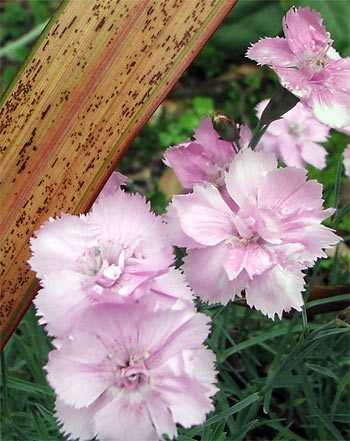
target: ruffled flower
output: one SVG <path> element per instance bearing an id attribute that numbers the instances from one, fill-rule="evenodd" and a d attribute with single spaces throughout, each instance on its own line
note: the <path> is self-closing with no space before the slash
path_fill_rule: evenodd
<path id="1" fill-rule="evenodd" d="M 177 277 L 172 274 L 167 276 L 170 281 L 163 278 L 155 282 L 156 278 L 168 272 L 174 258 L 166 229 L 161 220 L 150 211 L 150 207 L 141 196 L 126 194 L 123 190 L 109 191 L 107 186 L 107 191 L 99 197 L 87 215 L 75 216 L 64 214 L 59 218 L 49 220 L 36 233 L 36 237 L 31 240 L 32 257 L 29 262 L 32 268 L 42 280 L 42 288 L 34 301 L 38 315 L 42 316 L 41 323 L 45 323 L 50 334 L 61 337 L 67 335 L 84 310 L 89 306 L 96 303 L 107 302 L 123 303 L 129 301 L 134 301 L 149 293 L 154 283 L 165 291 L 173 279 Z M 179 290 L 166 294 L 176 299 L 184 296 L 191 297 Z"/>
<path id="2" fill-rule="evenodd" d="M 323 169 L 326 165 L 325 157 L 328 154 L 325 148 L 317 143 L 327 141 L 330 129 L 326 126 L 315 119 L 312 113 L 304 106 L 300 102 L 280 119 L 271 123 L 258 145 L 257 150 L 261 150 L 274 153 L 287 165 L 302 168 L 308 163 L 319 169 Z M 268 103 L 268 99 L 257 105 L 257 114 L 259 118 Z"/>
<path id="3" fill-rule="evenodd" d="M 215 384 L 214 354 L 202 345 L 209 332 L 209 318 L 192 310 L 176 310 L 172 309 L 152 311 L 137 304 L 103 304 L 90 307 L 85 312 L 70 338 L 60 342 L 60 348 L 50 353 L 47 367 L 48 381 L 57 393 L 56 416 L 62 425 L 62 430 L 72 439 L 86 440 L 96 437 L 101 441 L 137 441 L 141 440 L 154 441 L 162 439 L 164 434 L 172 438 L 177 435 L 176 422 L 185 427 L 203 423 L 207 413 L 213 410 L 211 398 L 217 391 Z"/>
<path id="4" fill-rule="evenodd" d="M 321 221 L 334 213 L 333 209 L 323 210 L 322 185 L 314 181 L 306 181 L 306 170 L 290 167 L 278 168 L 274 154 L 247 149 L 236 155 L 225 177 L 225 182 L 232 204 L 227 204 L 216 187 L 212 185 L 194 187 L 193 193 L 175 196 L 165 218 L 175 245 L 188 248 L 183 269 L 186 277 L 195 294 L 205 301 L 226 303 L 245 288 L 247 303 L 273 318 L 276 313 L 280 318 L 282 313 L 293 308 L 300 310 L 303 303 L 301 293 L 304 283 L 302 270 L 313 265 L 317 258 L 326 256 L 323 250 L 337 243 L 340 239 L 328 228 L 321 225 Z"/>
<path id="5" fill-rule="evenodd" d="M 201 120 L 199 127 L 195 130 L 194 141 L 189 140 L 181 144 L 167 149 L 164 155 L 165 159 L 165 164 L 172 168 L 182 186 L 187 189 L 192 189 L 194 185 L 205 185 L 209 183 L 221 188 L 224 184 L 224 174 L 235 154 L 234 150 L 231 143 L 220 139 L 220 137 L 214 129 L 211 118 L 207 117 Z M 250 129 L 246 126 L 240 126 L 240 145 L 242 149 L 247 146 L 251 137 Z"/>
<path id="6" fill-rule="evenodd" d="M 323 20 L 320 14 L 308 7 L 298 8 L 293 7 L 287 13 L 283 21 L 283 26 L 285 37 L 264 38 L 251 46 L 247 52 L 247 56 L 262 65 L 266 64 L 276 71 L 282 86 L 298 97 L 304 105 L 310 109 L 319 121 L 336 129 L 345 129 L 350 127 L 350 57 L 341 58 L 332 46 L 333 41 L 323 25 Z"/>

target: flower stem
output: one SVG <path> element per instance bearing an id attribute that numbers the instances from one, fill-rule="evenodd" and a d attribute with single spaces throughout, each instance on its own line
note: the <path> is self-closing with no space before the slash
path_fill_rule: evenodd
<path id="1" fill-rule="evenodd" d="M 4 351 L 2 351 L 1 354 L 1 371 L 2 381 L 3 397 L 2 401 L 3 407 L 3 415 L 8 415 L 8 393 L 7 389 L 6 372 L 5 360 Z"/>
<path id="2" fill-rule="evenodd" d="M 269 126 L 269 124 L 262 124 L 260 119 L 254 131 L 251 139 L 249 143 L 248 147 L 254 150 L 257 145 L 266 131 Z"/>

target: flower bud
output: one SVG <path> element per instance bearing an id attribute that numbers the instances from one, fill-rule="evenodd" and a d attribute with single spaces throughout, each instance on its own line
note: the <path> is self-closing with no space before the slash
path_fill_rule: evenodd
<path id="1" fill-rule="evenodd" d="M 236 126 L 233 120 L 225 113 L 219 112 L 212 119 L 213 126 L 215 130 L 219 135 L 221 139 L 229 142 L 233 142 L 239 140 L 239 130 Z"/>

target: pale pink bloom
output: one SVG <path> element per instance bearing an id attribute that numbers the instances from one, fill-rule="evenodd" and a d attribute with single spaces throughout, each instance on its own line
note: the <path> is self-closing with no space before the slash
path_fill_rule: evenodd
<path id="1" fill-rule="evenodd" d="M 350 57 L 341 58 L 332 46 L 333 42 L 322 23 L 323 19 L 319 13 L 307 7 L 297 9 L 293 7 L 287 13 L 283 21 L 283 29 L 286 38 L 265 38 L 252 45 L 246 55 L 260 64 L 266 64 L 275 70 L 283 86 L 299 98 L 304 105 L 311 109 L 315 117 L 321 122 L 337 129 L 345 128 L 350 125 Z"/>
<path id="2" fill-rule="evenodd" d="M 108 195 L 113 194 L 118 190 L 119 190 L 122 185 L 124 185 L 129 182 L 129 178 L 121 173 L 119 172 L 113 172 L 107 181 L 102 190 L 98 196 L 95 202 L 96 202 L 102 197 Z"/>
<path id="3" fill-rule="evenodd" d="M 209 318 L 191 309 L 175 310 L 171 309 L 152 311 L 137 304 L 114 305 L 103 304 L 90 307 L 85 313 L 70 338 L 60 342 L 60 348 L 50 353 L 47 366 L 48 380 L 57 394 L 56 415 L 62 425 L 62 430 L 73 439 L 87 440 L 96 436 L 100 441 L 138 441 L 143 440 L 156 441 L 166 434 L 171 438 L 177 435 L 176 422 L 185 427 L 203 423 L 207 413 L 214 409 L 210 398 L 217 392 L 215 381 L 214 354 L 202 345 L 209 332 Z"/>
<path id="4" fill-rule="evenodd" d="M 345 173 L 349 178 L 350 176 L 350 143 L 345 149 L 343 154 L 344 160 Z"/>
<path id="5" fill-rule="evenodd" d="M 224 173 L 228 168 L 230 162 L 235 155 L 235 153 L 231 143 L 222 140 L 214 129 L 211 118 L 206 117 L 201 120 L 198 128 L 195 130 L 194 139 L 167 149 L 164 155 L 164 159 L 165 164 L 172 168 L 182 186 L 187 189 L 192 189 L 195 184 L 204 185 L 211 183 L 219 187 L 223 186 L 224 182 Z M 247 146 L 251 137 L 250 129 L 246 126 L 240 127 L 240 143 L 242 148 Z"/>
<path id="6" fill-rule="evenodd" d="M 339 130 L 341 132 L 349 136 L 350 136 L 350 125 L 348 126 L 343 128 Z"/>
<path id="7" fill-rule="evenodd" d="M 316 120 L 311 111 L 300 103 L 284 114 L 282 118 L 271 123 L 261 139 L 257 149 L 275 153 L 286 165 L 304 168 L 308 163 L 319 169 L 323 169 L 326 165 L 325 157 L 328 154 L 325 148 L 317 143 L 326 141 L 329 136 L 330 128 Z M 257 114 L 259 118 L 268 103 L 267 99 L 257 105 Z"/>
<path id="8" fill-rule="evenodd" d="M 236 155 L 225 177 L 227 190 L 234 203 L 228 206 L 218 190 L 212 184 L 205 187 L 195 186 L 192 194 L 175 196 L 165 219 L 175 245 L 188 248 L 183 269 L 186 277 L 195 294 L 205 301 L 226 303 L 245 288 L 247 303 L 273 318 L 276 313 L 280 318 L 283 311 L 288 311 L 293 307 L 299 311 L 303 303 L 301 293 L 304 283 L 302 269 L 312 266 L 318 257 L 327 257 L 322 248 L 327 248 L 337 243 L 339 239 L 330 229 L 322 225 L 321 221 L 334 213 L 333 209 L 323 210 L 322 185 L 315 181 L 306 181 L 306 170 L 292 167 L 278 168 L 274 154 L 247 149 Z"/>
<path id="9" fill-rule="evenodd" d="M 160 218 L 150 211 L 150 207 L 140 195 L 130 195 L 121 190 L 101 195 L 87 215 L 75 216 L 64 214 L 59 218 L 47 221 L 36 233 L 36 238 L 31 239 L 32 258 L 28 261 L 41 280 L 42 287 L 34 302 L 37 308 L 37 313 L 42 316 L 40 323 L 47 323 L 48 333 L 58 336 L 66 336 L 81 314 L 89 305 L 105 301 L 120 303 L 137 299 L 148 293 L 155 278 L 167 272 L 174 259 L 166 229 Z M 183 296 L 177 291 L 169 295 L 177 298 Z M 163 286 L 168 282 L 163 280 Z M 178 276 L 169 275 L 170 278 Z"/>

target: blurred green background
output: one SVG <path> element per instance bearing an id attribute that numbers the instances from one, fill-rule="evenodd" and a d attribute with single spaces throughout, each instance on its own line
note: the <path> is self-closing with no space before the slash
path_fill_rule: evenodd
<path id="1" fill-rule="evenodd" d="M 318 303 L 324 313 L 310 316 L 308 321 L 306 314 L 294 313 L 292 318 L 272 321 L 255 311 L 232 302 L 226 307 L 198 304 L 198 308 L 213 318 L 213 331 L 207 343 L 217 353 L 220 391 L 215 398 L 216 411 L 203 426 L 180 431 L 179 441 L 270 440 L 349 440 L 349 321 L 346 313 L 327 312 L 327 306 L 335 300 L 330 297 Z M 165 167 L 161 160 L 165 148 L 183 141 L 190 137 L 202 117 L 222 111 L 231 115 L 236 121 L 254 126 L 257 122 L 254 107 L 263 99 L 270 97 L 276 84 L 276 75 L 268 67 L 260 68 L 244 57 L 248 46 L 264 36 L 282 35 L 281 17 L 292 6 L 309 6 L 321 12 L 326 26 L 335 41 L 334 45 L 342 56 L 350 56 L 350 4 L 348 0 L 240 0 L 236 6 L 135 140 L 118 168 L 133 179 L 128 190 L 142 192 L 151 202 L 156 213 L 164 212 L 168 199 L 169 182 L 164 177 Z M 2 363 L 2 415 L 1 434 L 4 441 L 63 440 L 53 416 L 54 394 L 47 385 L 43 369 L 52 343 L 38 325 L 32 307 L 4 349 Z M 325 146 L 329 152 L 326 169 L 322 171 L 308 166 L 309 176 L 324 183 L 325 206 L 330 206 L 339 201 L 339 214 L 332 223 L 344 240 L 328 260 L 323 260 L 307 273 L 309 287 L 305 295 L 306 302 L 312 285 L 333 285 L 349 283 L 349 181 L 343 174 L 342 153 L 348 140 L 343 134 L 332 131 L 332 136 Z M 0 2 L 1 22 L 1 90 L 4 91 L 33 43 L 59 4 L 57 0 L 4 1 Z M 348 297 L 343 294 L 336 298 L 344 301 Z"/>

